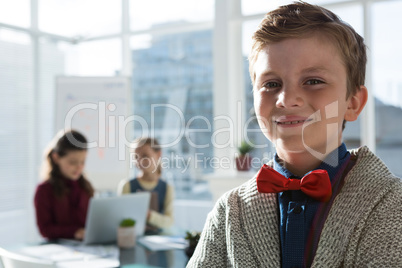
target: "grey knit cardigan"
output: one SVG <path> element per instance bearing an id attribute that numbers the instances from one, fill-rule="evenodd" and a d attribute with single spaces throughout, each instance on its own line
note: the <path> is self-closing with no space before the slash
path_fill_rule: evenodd
<path id="1" fill-rule="evenodd" d="M 383 162 L 365 147 L 350 151 L 352 155 L 357 155 L 357 160 L 355 165 L 345 178 L 345 184 L 333 203 L 323 228 L 312 267 L 402 267 L 402 182 L 390 172 Z M 230 267 L 243 267 L 247 268 L 258 267 L 281 267 L 277 195 L 257 192 L 256 180 L 253 178 L 247 182 L 223 195 L 208 216 L 199 242 L 193 256 L 187 264 L 187 268 L 198 267 L 209 267 L 213 268 Z"/>

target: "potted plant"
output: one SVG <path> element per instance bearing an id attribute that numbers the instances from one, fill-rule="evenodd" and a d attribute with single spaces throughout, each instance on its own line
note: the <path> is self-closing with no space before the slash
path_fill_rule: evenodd
<path id="1" fill-rule="evenodd" d="M 245 142 L 247 141 L 243 140 L 238 148 L 239 155 L 237 156 L 235 160 L 236 162 L 236 167 L 238 171 L 248 171 L 251 167 L 251 160 L 252 160 L 249 153 L 253 150 L 254 150 L 254 146 L 251 141 Z"/>
<path id="2" fill-rule="evenodd" d="M 120 248 L 131 248 L 135 246 L 136 242 L 135 227 L 136 221 L 130 218 L 126 218 L 121 221 L 117 231 L 117 243 Z"/>
<path id="3" fill-rule="evenodd" d="M 190 232 L 191 231 L 186 231 L 186 234 L 185 239 L 187 240 L 189 244 L 185 251 L 186 254 L 190 259 L 193 254 L 196 247 L 200 238 L 200 232 L 194 232 L 196 231 Z"/>

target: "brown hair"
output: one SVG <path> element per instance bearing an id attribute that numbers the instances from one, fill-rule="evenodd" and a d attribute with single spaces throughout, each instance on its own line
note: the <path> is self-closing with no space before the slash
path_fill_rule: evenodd
<path id="1" fill-rule="evenodd" d="M 161 147 L 159 143 L 155 138 L 147 137 L 141 137 L 143 138 L 138 138 L 133 141 L 132 144 L 132 149 L 138 148 L 143 146 L 146 145 L 150 146 L 151 149 L 155 152 L 159 152 L 161 151 Z M 157 168 L 157 171 L 160 176 L 162 172 L 162 168 L 160 164 L 159 164 Z"/>
<path id="2" fill-rule="evenodd" d="M 278 42 L 288 38 L 301 38 L 313 33 L 318 33 L 330 38 L 339 50 L 348 75 L 347 80 L 347 99 L 350 95 L 354 95 L 365 82 L 366 62 L 367 62 L 366 49 L 363 38 L 349 25 L 332 12 L 322 7 L 302 2 L 295 2 L 291 4 L 282 6 L 266 14 L 252 38 L 253 40 L 251 52 L 249 56 L 249 68 L 251 79 L 254 85 L 255 80 L 254 65 L 259 53 L 265 45 Z"/>
<path id="3" fill-rule="evenodd" d="M 44 153 L 45 159 L 43 162 L 41 172 L 41 176 L 43 180 L 48 181 L 52 184 L 55 194 L 60 197 L 67 194 L 68 190 L 62 180 L 63 176 L 58 165 L 53 161 L 52 154 L 57 153 L 61 157 L 66 155 L 72 151 L 87 151 L 87 141 L 85 137 L 79 132 L 74 130 L 66 131 L 60 130 L 53 139 L 48 145 Z M 90 182 L 82 174 L 78 181 L 80 186 L 92 197 L 94 193 L 94 190 Z"/>

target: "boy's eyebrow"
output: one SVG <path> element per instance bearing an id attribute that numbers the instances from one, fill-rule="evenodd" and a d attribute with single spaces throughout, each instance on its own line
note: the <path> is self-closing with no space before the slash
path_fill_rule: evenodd
<path id="1" fill-rule="evenodd" d="M 265 77 L 269 75 L 276 75 L 276 73 L 274 71 L 265 69 L 258 77 Z"/>
<path id="2" fill-rule="evenodd" d="M 328 72 L 328 69 L 323 66 L 315 66 L 311 67 L 308 68 L 304 69 L 303 69 L 301 73 L 306 73 L 323 72 Z M 262 73 L 257 76 L 259 77 L 256 77 L 255 82 L 256 83 L 263 79 L 264 79 L 264 77 L 271 75 L 276 75 L 275 71 L 271 70 L 265 69 Z M 254 74 L 255 76 L 255 73 Z"/>
<path id="3" fill-rule="evenodd" d="M 322 66 L 314 66 L 302 70 L 302 73 L 320 72 L 328 72 L 328 69 L 326 67 Z M 265 70 L 258 76 L 260 77 L 264 77 L 270 75 L 274 75 L 276 74 L 275 71 L 269 70 Z"/>
<path id="4" fill-rule="evenodd" d="M 315 67 L 310 67 L 303 70 L 302 69 L 302 73 L 320 72 L 328 72 L 328 69 L 323 66 L 313 66 Z"/>

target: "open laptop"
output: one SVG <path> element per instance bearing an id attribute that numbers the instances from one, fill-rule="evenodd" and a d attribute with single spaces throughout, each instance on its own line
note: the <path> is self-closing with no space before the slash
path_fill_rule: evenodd
<path id="1" fill-rule="evenodd" d="M 117 229 L 122 219 L 127 218 L 133 218 L 136 222 L 135 229 L 137 237 L 143 236 L 146 225 L 146 218 L 150 202 L 150 192 L 139 192 L 115 197 L 95 198 L 91 198 L 89 205 L 86 221 L 85 230 L 85 236 L 82 244 L 101 244 L 114 243 L 117 239 Z"/>

